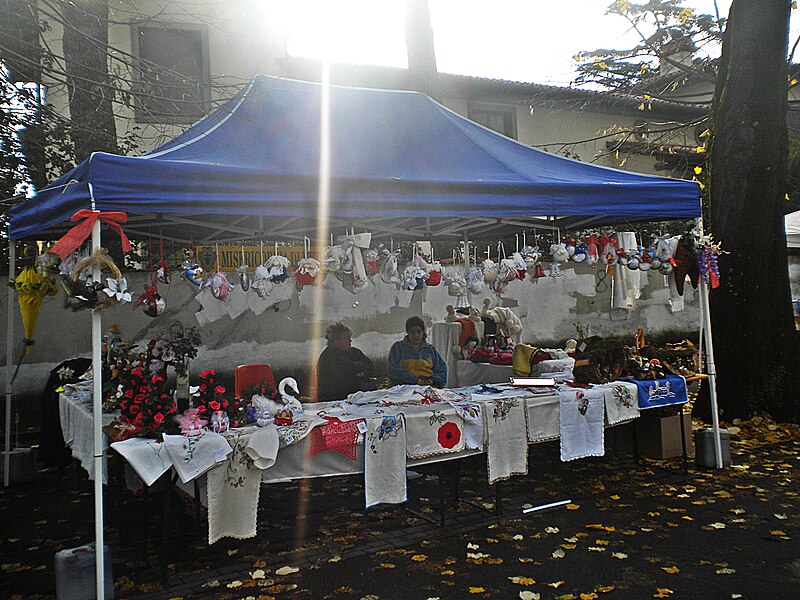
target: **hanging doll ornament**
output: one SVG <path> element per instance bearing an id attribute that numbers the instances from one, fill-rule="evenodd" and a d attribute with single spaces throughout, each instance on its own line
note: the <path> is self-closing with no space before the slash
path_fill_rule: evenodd
<path id="1" fill-rule="evenodd" d="M 388 284 L 392 283 L 402 285 L 403 281 L 400 277 L 398 270 L 398 258 L 400 254 L 400 249 L 392 251 L 384 248 L 382 251 L 383 255 L 383 259 L 380 266 L 380 275 L 383 282 Z"/>
<path id="2" fill-rule="evenodd" d="M 341 263 L 341 270 L 338 275 L 342 279 L 344 287 L 355 294 L 367 288 L 369 284 L 369 280 L 366 271 L 363 259 L 363 250 L 368 249 L 371 241 L 371 233 L 367 232 L 356 234 L 353 228 L 350 232 L 341 238 L 341 244 L 344 254 Z"/>
<path id="3" fill-rule="evenodd" d="M 196 262 L 186 259 L 181 266 L 183 279 L 189 283 L 199 288 L 203 281 L 202 274 L 203 276 L 203 269 Z"/>
<path id="4" fill-rule="evenodd" d="M 589 266 L 594 267 L 597 263 L 599 259 L 599 255 L 600 251 L 599 247 L 600 241 L 596 235 L 592 233 L 585 238 L 586 252 L 586 258 L 584 262 Z"/>
<path id="5" fill-rule="evenodd" d="M 264 299 L 270 294 L 273 288 L 273 284 L 270 278 L 269 269 L 262 264 L 256 267 L 252 284 L 252 286 L 259 298 Z"/>
<path id="6" fill-rule="evenodd" d="M 298 268 L 295 273 L 295 282 L 298 290 L 302 290 L 305 285 L 314 285 L 320 270 L 320 262 L 313 258 L 304 258 L 299 261 Z"/>
<path id="7" fill-rule="evenodd" d="M 156 271 L 156 277 L 157 281 L 165 285 L 169 285 L 171 281 L 171 274 L 169 266 L 164 257 L 164 252 L 163 235 L 161 235 L 159 240 L 160 244 L 159 248 L 160 252 L 160 258 L 159 265 Z"/>
<path id="8" fill-rule="evenodd" d="M 144 313 L 148 316 L 154 318 L 158 316 L 164 312 L 166 308 L 166 304 L 163 298 L 159 295 L 157 287 L 157 277 L 154 277 L 150 284 L 145 284 L 143 293 L 134 301 L 132 308 L 142 307 Z"/>
<path id="9" fill-rule="evenodd" d="M 308 237 L 304 237 L 304 258 L 298 262 L 298 267 L 294 274 L 296 287 L 298 291 L 302 290 L 305 285 L 314 285 L 317 279 L 321 266 L 319 261 L 308 256 L 311 249 L 311 242 Z"/>
<path id="10" fill-rule="evenodd" d="M 588 256 L 588 246 L 585 242 L 583 243 L 579 243 L 576 245 L 574 254 L 572 256 L 572 260 L 577 263 L 581 263 L 585 262 Z"/>
<path id="11" fill-rule="evenodd" d="M 448 295 L 452 297 L 457 297 L 466 296 L 467 286 L 464 275 L 459 270 L 449 268 L 444 272 L 443 280 L 448 290 Z"/>
<path id="12" fill-rule="evenodd" d="M 602 249 L 600 255 L 600 262 L 605 268 L 606 275 L 613 275 L 616 264 L 618 260 L 617 247 L 617 238 L 613 236 L 612 237 L 602 236 L 600 240 L 600 246 Z"/>
<path id="13" fill-rule="evenodd" d="M 428 280 L 429 265 L 420 255 L 415 252 L 411 262 L 404 271 L 404 282 L 403 287 L 407 290 L 416 290 L 425 288 L 427 278 Z"/>
<path id="14" fill-rule="evenodd" d="M 569 258 L 573 257 L 576 251 L 577 244 L 575 239 L 570 235 L 568 235 L 564 242 L 565 249 Z"/>
<path id="15" fill-rule="evenodd" d="M 289 277 L 289 267 L 291 263 L 288 258 L 277 254 L 277 245 L 276 247 L 276 253 L 272 256 L 268 258 L 264 266 L 268 269 L 270 281 L 274 284 L 280 284 L 286 281 Z"/>
<path id="16" fill-rule="evenodd" d="M 242 245 L 241 250 L 241 263 L 237 269 L 238 282 L 243 292 L 247 292 L 250 288 L 251 284 L 250 276 L 247 270 L 248 266 L 245 261 L 244 249 Z"/>
<path id="17" fill-rule="evenodd" d="M 478 294 L 482 292 L 484 287 L 484 276 L 482 271 L 476 266 L 472 266 L 466 273 L 465 278 L 466 285 L 470 292 L 474 294 Z"/>
<path id="18" fill-rule="evenodd" d="M 366 248 L 362 250 L 362 256 L 365 272 L 367 276 L 373 276 L 379 273 L 380 256 L 377 250 L 370 248 Z"/>
<path id="19" fill-rule="evenodd" d="M 556 244 L 552 244 L 550 248 L 550 252 L 553 262 L 551 263 L 550 270 L 548 274 L 549 277 L 561 277 L 563 273 L 560 266 L 569 260 L 569 255 L 565 243 L 558 243 Z"/>
<path id="20" fill-rule="evenodd" d="M 217 246 L 216 251 L 216 260 L 217 270 L 209 279 L 205 281 L 201 287 L 201 289 L 209 289 L 213 297 L 221 301 L 225 301 L 227 298 L 229 293 L 234 287 L 227 279 L 225 275 L 220 269 L 219 251 Z"/>
<path id="21" fill-rule="evenodd" d="M 484 281 L 491 285 L 496 281 L 498 273 L 498 265 L 490 258 L 486 258 L 481 264 L 481 269 L 483 273 Z"/>

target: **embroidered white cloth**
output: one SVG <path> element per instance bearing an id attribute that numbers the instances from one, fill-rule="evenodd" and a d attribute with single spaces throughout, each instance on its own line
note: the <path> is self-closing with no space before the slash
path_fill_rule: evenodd
<path id="1" fill-rule="evenodd" d="M 223 537 L 242 539 L 253 537 L 257 534 L 257 511 L 261 480 L 261 472 L 253 464 L 246 452 L 250 434 L 238 430 L 226 433 L 227 439 L 223 438 L 230 451 L 225 462 L 209 471 L 207 477 L 208 511 L 209 530 L 207 543 L 212 544 Z"/>
<path id="2" fill-rule="evenodd" d="M 527 414 L 528 440 L 532 442 L 540 442 L 557 439 L 559 435 L 559 396 L 555 393 L 531 395 L 525 399 Z"/>
<path id="3" fill-rule="evenodd" d="M 638 407 L 637 392 L 636 384 L 625 382 L 615 382 L 601 386 L 604 391 L 606 416 L 606 421 L 608 425 L 613 425 L 625 422 L 640 417 L 640 412 Z"/>
<path id="4" fill-rule="evenodd" d="M 142 480 L 146 486 L 150 486 L 173 465 L 167 454 L 165 444 L 158 440 L 139 438 L 131 438 L 126 440 L 112 443 L 111 447 L 124 458 Z"/>
<path id="5" fill-rule="evenodd" d="M 220 434 L 205 430 L 201 435 L 188 437 L 181 435 L 163 435 L 165 449 L 172 464 L 184 484 L 204 473 L 219 463 L 224 461 L 231 452 L 231 448 L 226 439 Z"/>
<path id="6" fill-rule="evenodd" d="M 406 430 L 402 415 L 370 419 L 366 421 L 365 444 L 364 454 L 365 458 L 364 474 L 365 478 L 365 503 L 366 509 L 382 503 L 397 504 L 407 502 L 406 459 Z"/>
<path id="7" fill-rule="evenodd" d="M 483 409 L 486 437 L 488 479 L 491 484 L 518 474 L 525 475 L 528 471 L 528 454 L 525 406 L 525 399 L 519 395 L 513 396 L 497 395 L 488 397 L 484 396 L 480 397 Z"/>
<path id="8" fill-rule="evenodd" d="M 463 430 L 464 444 L 466 449 L 475 450 L 481 450 L 484 448 L 485 432 L 484 421 L 482 412 L 482 404 L 468 399 L 458 401 L 449 401 L 449 404 L 455 408 L 457 413 L 463 419 Z"/>
<path id="9" fill-rule="evenodd" d="M 428 405 L 414 406 L 406 404 L 402 409 L 405 419 L 408 458 L 416 459 L 462 451 L 466 445 L 463 433 L 463 420 L 454 407 L 446 403 L 434 403 Z"/>
<path id="10" fill-rule="evenodd" d="M 266 469 L 274 465 L 277 457 L 280 442 L 277 428 L 273 423 L 264 427 L 257 428 L 250 436 L 246 449 L 247 455 L 252 459 L 255 466 L 260 469 Z"/>
<path id="11" fill-rule="evenodd" d="M 600 388 L 590 388 L 586 389 L 565 387 L 558 390 L 560 405 L 560 440 L 561 460 L 565 462 L 590 456 L 604 456 L 604 390 Z"/>
<path id="12" fill-rule="evenodd" d="M 303 415 L 294 415 L 293 424 L 277 427 L 277 433 L 281 448 L 297 443 L 306 437 L 314 427 L 325 424 L 326 420 L 313 414 L 311 415 L 301 414 Z"/>

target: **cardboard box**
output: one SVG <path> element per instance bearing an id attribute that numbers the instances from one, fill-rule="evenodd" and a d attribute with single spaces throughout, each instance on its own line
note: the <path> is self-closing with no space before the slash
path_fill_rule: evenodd
<path id="1" fill-rule="evenodd" d="M 636 438 L 640 455 L 657 459 L 668 459 L 682 456 L 681 431 L 679 415 L 684 419 L 684 437 L 688 456 L 693 456 L 692 423 L 690 413 L 676 413 L 668 414 L 643 411 L 639 419 L 635 421 Z"/>

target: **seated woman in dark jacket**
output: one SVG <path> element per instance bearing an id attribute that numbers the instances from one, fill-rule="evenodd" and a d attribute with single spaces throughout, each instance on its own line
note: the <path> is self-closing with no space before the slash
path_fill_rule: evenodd
<path id="1" fill-rule="evenodd" d="M 327 346 L 320 355 L 317 366 L 317 375 L 318 401 L 324 401 L 345 399 L 349 394 L 366 389 L 374 389 L 374 385 L 369 379 L 374 376 L 374 367 L 372 361 L 359 350 L 351 345 L 352 331 L 346 326 L 338 322 L 329 326 L 326 331 Z"/>

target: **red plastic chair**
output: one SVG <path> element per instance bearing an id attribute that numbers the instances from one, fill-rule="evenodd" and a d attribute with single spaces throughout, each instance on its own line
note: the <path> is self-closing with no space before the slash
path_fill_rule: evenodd
<path id="1" fill-rule="evenodd" d="M 235 373 L 235 392 L 236 398 L 241 398 L 242 391 L 251 385 L 267 381 L 275 391 L 277 389 L 272 371 L 270 365 L 266 364 L 246 364 L 237 366 Z"/>

